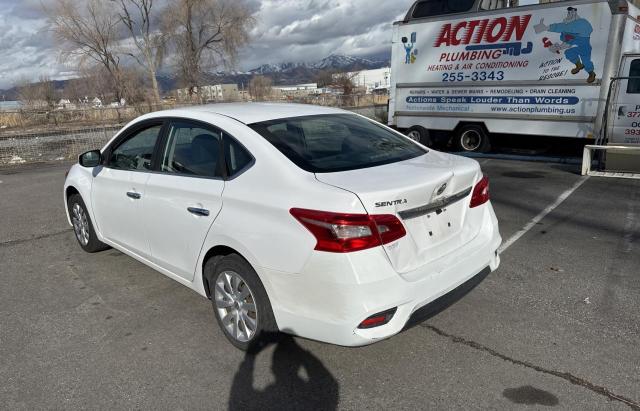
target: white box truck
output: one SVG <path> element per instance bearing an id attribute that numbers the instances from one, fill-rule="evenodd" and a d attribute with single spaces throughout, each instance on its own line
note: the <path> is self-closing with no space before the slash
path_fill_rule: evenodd
<path id="1" fill-rule="evenodd" d="M 587 0 L 550 2 L 542 0 L 540 5 L 504 0 L 419 0 L 410 9 L 404 20 L 394 24 L 392 51 L 389 124 L 428 145 L 443 137 L 450 140 L 460 151 L 479 152 L 490 150 L 492 135 L 497 134 L 567 137 L 630 145 L 640 144 L 640 9 L 626 1 Z"/>

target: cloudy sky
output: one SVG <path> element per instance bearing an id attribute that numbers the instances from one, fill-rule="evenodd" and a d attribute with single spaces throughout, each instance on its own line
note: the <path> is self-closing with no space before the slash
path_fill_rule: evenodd
<path id="1" fill-rule="evenodd" d="M 383 52 L 389 49 L 392 22 L 403 17 L 414 0 L 247 0 L 258 22 L 252 32 L 252 43 L 242 51 L 238 69 L 247 70 L 265 63 L 316 61 L 332 53 L 365 56 Z M 47 27 L 47 22 L 40 4 L 50 4 L 52 0 L 0 0 L 0 89 L 10 88 L 19 80 L 25 78 L 35 80 L 41 75 L 48 75 L 57 80 L 74 76 L 74 68 L 59 61 L 56 45 Z"/>

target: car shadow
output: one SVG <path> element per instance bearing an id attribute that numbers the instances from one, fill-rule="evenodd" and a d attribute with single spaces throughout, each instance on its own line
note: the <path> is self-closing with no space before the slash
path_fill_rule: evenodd
<path id="1" fill-rule="evenodd" d="M 263 339 L 263 343 L 247 353 L 234 377 L 229 398 L 229 410 L 304 410 L 308 409 L 319 410 L 337 410 L 339 395 L 339 384 L 322 362 L 310 352 L 300 347 L 292 336 L 285 334 L 272 334 Z M 274 344 L 276 346 L 272 356 L 271 369 L 276 380 L 263 389 L 255 389 L 254 384 L 254 374 L 257 355 L 266 348 Z"/>

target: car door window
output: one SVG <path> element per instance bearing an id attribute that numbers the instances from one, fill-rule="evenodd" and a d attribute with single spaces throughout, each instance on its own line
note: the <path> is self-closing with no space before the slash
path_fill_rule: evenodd
<path id="1" fill-rule="evenodd" d="M 233 177 L 245 169 L 253 160 L 253 158 L 249 152 L 239 143 L 234 139 L 225 135 L 224 141 L 225 149 L 225 156 L 227 164 L 228 177 Z"/>
<path id="2" fill-rule="evenodd" d="M 108 162 L 108 166 L 115 169 L 144 171 L 151 170 L 151 165 L 154 149 L 161 131 L 163 125 L 155 125 L 137 132 L 120 144 L 112 151 Z"/>
<path id="3" fill-rule="evenodd" d="M 628 79 L 627 88 L 627 94 L 636 94 L 640 93 L 640 59 L 634 59 L 630 64 L 629 77 L 636 77 Z"/>
<path id="4" fill-rule="evenodd" d="M 221 139 L 221 133 L 212 129 L 203 127 L 187 122 L 172 122 L 169 128 L 167 143 L 162 158 L 161 171 L 169 173 L 205 177 L 220 177 Z"/>

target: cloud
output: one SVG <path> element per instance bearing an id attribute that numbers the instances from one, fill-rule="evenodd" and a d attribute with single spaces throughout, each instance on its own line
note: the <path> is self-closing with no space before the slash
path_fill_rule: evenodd
<path id="1" fill-rule="evenodd" d="M 360 0 L 246 0 L 257 22 L 251 33 L 252 42 L 239 53 L 238 68 L 245 70 L 267 63 L 316 61 L 330 54 L 369 55 L 387 51 L 390 47 L 392 22 L 403 17 L 414 0 L 378 1 Z M 0 89 L 9 88 L 22 78 L 35 80 L 42 75 L 48 75 L 54 78 L 68 78 L 75 69 L 60 62 L 55 42 L 47 26 L 47 21 L 42 6 L 51 6 L 54 0 L 0 0 L 0 63 Z"/>
<path id="2" fill-rule="evenodd" d="M 24 80 L 35 81 L 41 76 L 49 76 L 53 78 L 64 78 L 61 73 L 70 69 L 58 61 L 58 53 L 55 47 L 55 42 L 50 32 L 39 0 L 22 0 L 17 2 L 13 0 L 0 0 L 0 47 L 0 88 L 4 89 L 9 88 Z"/>
<path id="3" fill-rule="evenodd" d="M 258 22 L 252 33 L 253 42 L 241 56 L 242 68 L 251 68 L 263 63 L 276 63 L 286 61 L 314 61 L 333 53 L 356 55 L 377 53 L 390 49 L 392 23 L 402 18 L 413 2 L 409 0 L 375 2 L 364 0 L 267 0 L 261 2 L 259 11 L 255 14 Z"/>

